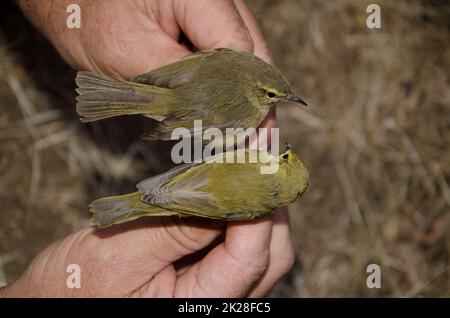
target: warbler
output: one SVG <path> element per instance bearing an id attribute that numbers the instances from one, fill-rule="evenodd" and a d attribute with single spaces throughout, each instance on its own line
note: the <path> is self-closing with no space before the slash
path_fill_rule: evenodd
<path id="1" fill-rule="evenodd" d="M 89 208 L 93 215 L 93 221 L 99 227 L 105 227 L 115 224 L 126 222 L 144 216 L 194 216 L 215 219 L 232 220 L 249 220 L 270 214 L 274 208 L 286 205 L 294 201 L 304 193 L 308 186 L 309 174 L 302 160 L 290 149 L 279 156 L 274 156 L 262 150 L 250 150 L 246 149 L 234 151 L 233 155 L 243 155 L 246 163 L 231 163 L 224 160 L 223 156 L 229 157 L 230 153 L 223 153 L 210 158 L 201 163 L 193 163 L 182 165 L 157 176 L 144 180 L 137 184 L 138 191 L 134 193 L 97 199 L 90 204 Z M 277 169 L 272 173 L 261 173 L 263 167 L 276 165 Z M 252 156 L 257 156 L 258 160 L 248 160 Z M 217 161 L 219 157 L 223 162 Z"/>
<path id="2" fill-rule="evenodd" d="M 231 49 L 217 49 L 194 53 L 178 61 L 138 76 L 130 81 L 116 79 L 84 71 L 78 72 L 76 77 L 77 89 L 77 110 L 82 122 L 89 122 L 122 115 L 143 115 L 159 121 L 155 129 L 143 136 L 146 140 L 170 140 L 172 131 L 179 127 L 186 127 L 193 134 L 193 120 L 202 120 L 203 130 L 214 127 L 225 131 L 226 128 L 256 128 L 266 116 L 271 106 L 280 101 L 291 101 L 306 105 L 304 101 L 292 92 L 289 84 L 279 70 L 250 53 Z"/>

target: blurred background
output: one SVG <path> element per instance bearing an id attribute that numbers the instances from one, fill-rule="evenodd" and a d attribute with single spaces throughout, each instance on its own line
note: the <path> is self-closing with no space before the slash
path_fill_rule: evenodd
<path id="1" fill-rule="evenodd" d="M 260 22 L 277 65 L 291 82 L 293 89 L 308 101 L 310 108 L 302 109 L 286 104 L 278 108 L 282 139 L 288 141 L 303 157 L 311 173 L 310 187 L 302 199 L 289 207 L 297 261 L 293 269 L 272 291 L 272 297 L 301 297 L 450 296 L 450 5 L 445 1 L 376 1 L 381 8 L 382 29 L 368 29 L 366 8 L 371 1 L 349 0 L 322 1 L 314 0 L 254 1 L 247 1 Z M 171 166 L 169 155 L 170 143 L 145 143 L 139 140 L 140 133 L 149 129 L 149 121 L 141 118 L 124 118 L 87 125 L 79 123 L 74 108 L 74 71 L 66 65 L 42 36 L 28 24 L 11 0 L 1 5 L 0 21 L 0 286 L 10 283 L 21 274 L 35 255 L 50 243 L 89 224 L 88 202 L 100 196 L 131 191 L 139 180 L 166 170 Z M 373 263 L 381 266 L 381 289 L 369 289 L 366 285 L 366 266 Z"/>

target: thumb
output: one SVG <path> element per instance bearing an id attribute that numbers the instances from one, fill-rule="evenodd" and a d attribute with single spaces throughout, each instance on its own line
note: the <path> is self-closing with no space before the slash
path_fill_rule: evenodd
<path id="1" fill-rule="evenodd" d="M 197 49 L 202 50 L 207 50 L 215 48 L 235 46 L 246 51 L 253 52 L 253 42 L 249 32 L 236 7 L 233 1 L 229 0 L 219 0 L 215 1 L 201 0 L 196 1 L 174 1 L 174 7 L 175 17 L 180 27 Z"/>
<path id="2" fill-rule="evenodd" d="M 210 244 L 221 232 L 224 223 L 214 221 L 190 218 L 149 217 L 104 229 L 90 228 L 81 230 L 50 246 L 39 255 L 18 282 L 23 282 L 29 286 L 33 282 L 39 282 L 37 287 L 28 291 L 35 296 L 39 296 L 39 290 L 44 290 L 46 295 L 57 296 L 120 296 L 127 295 L 146 284 L 175 261 L 184 256 L 199 250 Z M 81 275 L 81 289 L 68 289 L 66 283 L 67 278 L 66 269 L 69 264 L 75 264 L 79 266 Z M 56 273 L 53 275 L 45 275 L 45 273 Z M 46 286 L 41 286 L 44 281 Z"/>

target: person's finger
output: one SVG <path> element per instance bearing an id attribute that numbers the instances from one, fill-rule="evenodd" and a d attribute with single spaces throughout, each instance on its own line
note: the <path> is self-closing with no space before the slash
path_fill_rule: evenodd
<path id="1" fill-rule="evenodd" d="M 252 149 L 256 149 L 261 148 L 265 145 L 267 145 L 267 147 L 268 151 L 271 144 L 272 128 L 277 128 L 276 113 L 276 108 L 275 106 L 270 109 L 270 110 L 268 114 L 264 120 L 262 121 L 257 130 L 258 133 L 258 137 L 250 140 L 250 142 L 249 147 Z M 261 132 L 260 128 L 265 128 L 266 130 L 266 135 L 264 136 L 260 136 L 260 132 Z M 275 141 L 278 142 L 280 141 Z"/>
<path id="2" fill-rule="evenodd" d="M 153 218 L 145 218 L 104 229 L 88 229 L 75 241 L 64 259 L 67 264 L 78 264 L 87 282 L 92 281 L 92 284 L 87 283 L 84 290 L 80 293 L 86 292 L 86 288 L 91 288 L 90 292 L 99 295 L 111 295 L 111 290 L 118 294 L 125 294 L 131 291 L 138 290 L 152 279 L 157 274 L 178 259 L 208 246 L 220 234 L 223 227 L 223 222 L 193 218 L 155 217 Z"/>
<path id="3" fill-rule="evenodd" d="M 125 4 L 123 10 L 118 10 L 105 5 L 100 11 L 96 10 L 94 17 L 87 16 L 85 24 L 81 30 L 85 30 L 86 34 L 81 37 L 84 54 L 83 62 L 88 65 L 82 68 L 128 79 L 169 63 L 173 62 L 190 53 L 187 49 L 178 43 L 170 34 L 166 33 L 159 23 L 153 20 L 144 12 L 139 11 L 133 7 L 128 9 Z M 103 21 L 116 21 L 113 23 L 107 23 Z"/>
<path id="4" fill-rule="evenodd" d="M 277 282 L 290 270 L 293 265 L 295 258 L 290 234 L 289 217 L 286 206 L 275 211 L 273 221 L 272 233 L 270 247 L 270 255 L 269 264 L 267 269 L 262 277 L 252 289 L 253 290 L 249 293 L 249 297 L 264 297 L 274 285 Z"/>
<path id="5" fill-rule="evenodd" d="M 250 290 L 252 286 L 263 274 L 268 266 L 269 254 L 269 249 L 272 229 L 272 216 L 267 217 L 256 221 L 246 222 L 238 222 L 230 223 L 227 227 L 225 241 L 217 246 L 202 260 L 194 265 L 182 275 L 178 277 L 175 287 L 175 297 L 242 297 Z"/>
<path id="6" fill-rule="evenodd" d="M 191 53 L 190 51 L 176 42 L 166 34 L 159 31 L 150 31 L 143 34 L 138 34 L 145 32 L 139 31 L 131 37 L 137 37 L 133 42 L 128 43 L 126 47 L 117 47 L 117 51 L 109 57 L 105 58 L 111 62 L 104 62 L 100 60 L 96 61 L 100 67 L 100 71 L 109 75 L 115 75 L 126 79 L 130 79 L 138 75 L 144 74 L 164 65 L 174 62 Z"/>
<path id="7" fill-rule="evenodd" d="M 249 31 L 245 25 L 233 1 L 231 0 L 218 0 L 212 1 L 206 0 L 186 1 L 174 0 L 174 6 L 175 16 L 179 26 L 187 36 L 195 47 L 200 50 L 206 50 L 224 47 L 236 47 L 253 53 L 253 43 Z"/>
<path id="8" fill-rule="evenodd" d="M 238 11 L 248 30 L 253 41 L 254 47 L 254 54 L 269 63 L 272 63 L 272 58 L 270 52 L 267 47 L 267 45 L 264 39 L 261 29 L 252 13 L 243 0 L 234 0 L 235 5 Z"/>
<path id="9" fill-rule="evenodd" d="M 149 298 L 169 298 L 173 296 L 177 274 L 173 266 L 169 264 L 168 266 L 156 274 L 151 280 L 147 282 L 143 285 L 129 294 L 130 297 Z"/>

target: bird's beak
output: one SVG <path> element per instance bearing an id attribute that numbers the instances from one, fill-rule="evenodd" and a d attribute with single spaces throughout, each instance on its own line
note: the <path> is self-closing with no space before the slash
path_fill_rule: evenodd
<path id="1" fill-rule="evenodd" d="M 305 101 L 304 101 L 299 97 L 296 95 L 292 93 L 289 93 L 286 98 L 288 100 L 294 102 L 299 103 L 305 106 L 308 106 Z"/>

